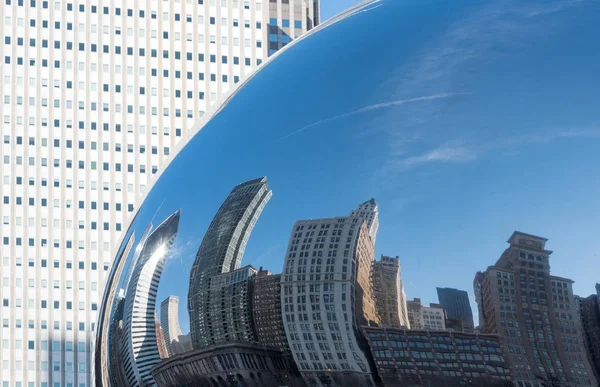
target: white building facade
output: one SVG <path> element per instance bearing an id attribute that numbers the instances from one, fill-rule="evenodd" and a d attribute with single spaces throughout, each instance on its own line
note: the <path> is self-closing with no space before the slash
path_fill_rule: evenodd
<path id="1" fill-rule="evenodd" d="M 1 53 L 0 150 L 2 182 L 0 186 L 1 287 L 0 372 L 2 385 L 29 387 L 90 387 L 91 347 L 104 278 L 127 220 L 152 177 L 198 117 L 273 53 L 269 45 L 271 24 L 277 24 L 292 39 L 318 23 L 318 3 L 294 0 L 287 3 L 250 0 L 95 1 L 2 0 L 0 16 Z"/>
<path id="2" fill-rule="evenodd" d="M 372 385 L 370 366 L 355 334 L 360 326 L 371 320 L 376 320 L 374 299 L 369 307 L 368 302 L 357 302 L 356 298 L 365 293 L 357 290 L 362 272 L 369 272 L 374 253 L 372 241 L 368 234 L 366 224 L 360 217 L 350 217 L 297 221 L 291 234 L 282 275 L 282 309 L 284 328 L 294 359 L 308 386 L 337 385 Z M 364 305 L 362 310 L 356 309 L 359 304 Z M 367 263 L 360 267 L 360 261 Z"/>
<path id="3" fill-rule="evenodd" d="M 445 330 L 446 328 L 445 322 L 446 316 L 445 310 L 437 304 L 432 304 L 428 307 L 423 305 L 419 297 L 407 302 L 408 317 L 410 324 L 410 329 L 423 330 Z"/>
<path id="4" fill-rule="evenodd" d="M 350 212 L 350 216 L 358 216 L 366 221 L 369 234 L 373 241 L 373 245 L 375 245 L 377 232 L 379 227 L 379 209 L 375 200 L 373 198 L 361 204 L 360 204 L 358 208 Z"/>
<path id="5" fill-rule="evenodd" d="M 445 321 L 445 309 L 435 306 L 425 307 L 425 305 L 422 309 L 424 328 L 426 330 L 446 330 Z"/>

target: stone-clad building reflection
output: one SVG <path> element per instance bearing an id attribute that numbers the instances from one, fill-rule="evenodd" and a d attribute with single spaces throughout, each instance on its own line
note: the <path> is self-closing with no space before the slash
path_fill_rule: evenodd
<path id="1" fill-rule="evenodd" d="M 250 302 L 247 292 L 248 281 L 256 270 L 250 267 L 240 268 L 247 241 L 258 218 L 272 194 L 267 185 L 266 177 L 245 182 L 235 187 L 223 203 L 211 223 L 204 237 L 191 270 L 188 300 L 188 309 L 190 320 L 191 338 L 194 349 L 200 349 L 212 345 L 235 341 L 255 341 L 250 312 Z"/>
<path id="2" fill-rule="evenodd" d="M 128 386 L 147 386 L 155 385 L 150 371 L 152 367 L 160 361 L 159 350 L 157 342 L 155 320 L 155 310 L 158 287 L 164 264 L 177 235 L 180 214 L 178 210 L 166 219 L 152 232 L 148 236 L 140 250 L 138 258 L 131 263 L 135 265 L 132 269 L 131 278 L 127 286 L 123 309 L 122 333 L 120 332 L 119 353 L 122 366 L 122 378 Z"/>

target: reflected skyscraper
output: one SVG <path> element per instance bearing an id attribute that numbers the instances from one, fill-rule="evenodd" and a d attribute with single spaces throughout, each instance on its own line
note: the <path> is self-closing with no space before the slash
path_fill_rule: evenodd
<path id="1" fill-rule="evenodd" d="M 381 325 L 388 327 L 410 327 L 407 308 L 406 296 L 400 276 L 400 266 L 399 257 L 393 257 L 381 256 L 381 260 L 373 262 L 373 289 L 376 302 L 376 307 L 381 319 Z"/>
<path id="2" fill-rule="evenodd" d="M 194 349 L 199 349 L 212 344 L 217 344 L 234 340 L 254 339 L 251 316 L 243 310 L 250 310 L 250 301 L 247 290 L 248 282 L 257 270 L 247 267 L 239 270 L 247 241 L 258 218 L 272 194 L 267 185 L 266 176 L 245 182 L 235 187 L 222 204 L 206 232 L 191 269 L 188 299 L 188 310 L 190 318 L 191 339 Z"/>
<path id="3" fill-rule="evenodd" d="M 297 221 L 291 233 L 282 276 L 282 301 L 285 333 L 296 363 L 308 386 L 335 385 L 372 385 L 371 370 L 359 332 L 361 326 L 379 324 L 371 283 L 371 273 L 374 254 L 373 238 L 369 235 L 368 224 L 363 218 L 355 216 Z"/>
<path id="4" fill-rule="evenodd" d="M 377 232 L 379 227 L 379 211 L 378 206 L 374 198 L 370 198 L 372 199 L 360 204 L 357 209 L 351 211 L 350 216 L 358 216 L 366 221 L 367 225 L 368 232 L 373 241 L 373 245 L 375 245 Z"/>
<path id="5" fill-rule="evenodd" d="M 575 329 L 577 318 L 577 302 L 573 296 L 573 280 L 551 275 L 549 260 L 552 251 L 546 249 L 546 238 L 515 231 L 508 240 L 509 246 L 493 266 L 489 266 L 485 271 L 476 273 L 474 283 L 475 296 L 479 309 L 479 328 L 484 333 L 502 334 L 504 339 L 506 359 L 512 369 L 514 380 L 521 385 L 536 385 L 540 378 L 556 377 L 561 385 L 576 386 L 597 385 L 591 366 L 587 359 L 583 336 L 581 329 Z"/>
<path id="6" fill-rule="evenodd" d="M 154 385 L 153 379 L 150 372 L 152 367 L 160 361 L 156 332 L 155 317 L 155 310 L 158 287 L 163 268 L 177 234 L 180 215 L 179 210 L 171 215 L 152 232 L 148 235 L 133 269 L 126 293 L 123 320 L 123 329 L 120 346 L 120 355 L 123 366 L 124 378 L 129 386 L 143 386 Z"/>
<path id="7" fill-rule="evenodd" d="M 439 302 L 446 312 L 448 319 L 460 320 L 472 329 L 474 327 L 473 316 L 467 291 L 450 288 L 438 288 L 437 289 L 438 298 Z"/>
<path id="8" fill-rule="evenodd" d="M 172 356 L 174 353 L 173 344 L 179 342 L 179 337 L 183 335 L 180 327 L 178 314 L 179 304 L 179 298 L 175 296 L 168 296 L 161 304 L 161 308 L 160 319 L 164 337 L 166 349 L 168 356 Z"/>

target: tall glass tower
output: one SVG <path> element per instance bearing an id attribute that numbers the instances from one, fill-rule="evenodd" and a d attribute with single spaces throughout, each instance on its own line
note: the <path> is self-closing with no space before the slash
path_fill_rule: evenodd
<path id="1" fill-rule="evenodd" d="M 252 332 L 250 318 L 247 322 L 236 320 L 243 318 L 244 313 L 234 313 L 239 309 L 250 308 L 251 301 L 246 290 L 248 281 L 256 271 L 250 267 L 240 268 L 246 244 L 254 226 L 264 207 L 272 195 L 268 187 L 265 177 L 245 182 L 235 187 L 223 203 L 208 228 L 191 269 L 188 299 L 188 309 L 190 320 L 191 338 L 194 349 L 199 349 L 209 345 L 234 340 L 250 339 Z M 235 295 L 223 300 L 231 311 L 222 314 L 218 307 L 221 303 L 221 297 L 224 286 L 232 286 L 230 293 Z M 230 316 L 235 321 L 223 321 L 222 315 Z M 235 306 L 231 300 L 239 300 Z"/>
<path id="2" fill-rule="evenodd" d="M 437 290 L 439 302 L 442 307 L 446 310 L 448 318 L 459 320 L 466 324 L 473 329 L 474 325 L 473 316 L 468 294 L 467 291 L 450 288 L 442 288 L 438 287 Z"/>

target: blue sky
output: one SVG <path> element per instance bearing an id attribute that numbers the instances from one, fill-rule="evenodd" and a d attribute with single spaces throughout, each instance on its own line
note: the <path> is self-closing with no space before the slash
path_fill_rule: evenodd
<path id="1" fill-rule="evenodd" d="M 329 1 L 321 1 L 320 6 L 321 4 L 321 18 L 323 22 L 338 14 L 342 12 L 348 8 L 359 3 L 355 0 L 331 0 Z"/>
<path id="2" fill-rule="evenodd" d="M 592 293 L 599 278 L 600 160 L 600 50 L 596 50 L 600 29 L 595 16 L 600 13 L 600 3 L 594 1 L 484 2 L 405 2 L 386 0 L 301 41 L 266 66 L 190 143 L 172 163 L 145 202 L 133 227 L 141 231 L 153 215 L 159 220 L 182 207 L 181 225 L 174 254 L 167 264 L 159 290 L 159 300 L 173 293 L 185 299 L 190 266 L 208 224 L 231 189 L 242 181 L 266 174 L 273 194 L 250 239 L 243 262 L 280 273 L 292 225 L 296 220 L 344 215 L 363 201 L 375 196 L 381 208 L 376 254 L 399 255 L 407 297 L 419 297 L 426 303 L 437 301 L 436 286 L 461 288 L 469 292 L 475 313 L 472 284 L 475 273 L 494 263 L 506 247 L 508 238 L 515 229 L 548 238 L 547 248 L 554 251 L 550 261 L 552 274 L 573 279 L 575 292 L 584 296 Z M 324 19 L 348 7 L 352 1 L 334 1 L 321 4 Z M 184 310 L 179 314 L 185 331 L 186 319 Z"/>

